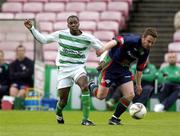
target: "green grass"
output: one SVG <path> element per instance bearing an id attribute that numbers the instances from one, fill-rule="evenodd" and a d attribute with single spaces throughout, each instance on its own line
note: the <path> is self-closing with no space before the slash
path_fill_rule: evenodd
<path id="1" fill-rule="evenodd" d="M 131 118 L 127 112 L 122 115 L 122 121 L 125 125 L 117 126 L 111 126 L 107 124 L 107 120 L 108 120 L 112 113 L 113 112 L 98 112 L 92 111 L 90 115 L 91 115 L 91 120 L 95 122 L 97 126 L 91 126 L 89 127 L 80 125 L 81 117 L 82 114 L 81 111 L 64 111 L 65 125 L 59 125 L 56 123 L 55 116 L 54 112 L 46 112 L 40 111 L 42 112 L 32 111 L 0 111 L 0 136 L 180 136 L 180 112 L 175 112 L 157 113 L 149 112 L 145 118 L 141 120 L 136 120 Z"/>

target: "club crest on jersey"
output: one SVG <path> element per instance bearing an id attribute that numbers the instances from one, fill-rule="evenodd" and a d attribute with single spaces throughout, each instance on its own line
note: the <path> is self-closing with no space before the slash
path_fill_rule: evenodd
<path id="1" fill-rule="evenodd" d="M 110 84 L 108 83 L 112 82 L 108 79 L 105 80 L 106 84 Z"/>

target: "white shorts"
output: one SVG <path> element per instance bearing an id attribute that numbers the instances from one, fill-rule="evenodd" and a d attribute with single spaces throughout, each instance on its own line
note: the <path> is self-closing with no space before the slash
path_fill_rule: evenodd
<path id="1" fill-rule="evenodd" d="M 64 71 L 63 68 L 58 69 L 57 84 L 57 89 L 66 88 L 66 87 L 70 87 L 75 83 L 73 82 L 77 83 L 76 82 L 79 78 L 83 76 L 87 76 L 87 73 L 84 66 L 80 66 L 75 69 L 73 67 L 72 70 Z"/>

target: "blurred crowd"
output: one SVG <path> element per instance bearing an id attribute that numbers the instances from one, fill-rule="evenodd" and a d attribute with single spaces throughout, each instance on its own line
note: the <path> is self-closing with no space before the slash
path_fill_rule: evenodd
<path id="1" fill-rule="evenodd" d="M 23 108 L 23 102 L 27 92 L 31 86 L 32 88 L 33 86 L 33 79 L 34 67 L 34 63 L 32 60 L 25 56 L 26 49 L 25 48 L 23 45 L 19 45 L 16 49 L 16 59 L 9 64 L 7 64 L 4 60 L 4 54 L 3 50 L 0 50 L 0 104 L 1 102 L 0 107 L 7 106 L 7 104 L 3 103 L 3 100 L 7 100 L 11 102 L 12 104 L 9 105 L 8 109 L 15 108 L 21 108 L 22 105 Z M 19 107 L 13 107 L 13 103 L 20 103 L 16 105 L 19 106 L 21 106 Z"/>

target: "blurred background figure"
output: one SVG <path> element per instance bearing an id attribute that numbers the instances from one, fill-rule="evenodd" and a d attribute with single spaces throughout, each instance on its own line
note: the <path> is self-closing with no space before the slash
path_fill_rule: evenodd
<path id="1" fill-rule="evenodd" d="M 4 95 L 9 95 L 9 86 L 10 82 L 9 77 L 9 66 L 8 64 L 4 62 L 4 53 L 1 49 L 0 51 L 0 107 L 1 105 L 1 100 Z"/>
<path id="2" fill-rule="evenodd" d="M 10 72 L 9 76 L 11 80 L 10 92 L 10 96 L 16 97 L 20 97 L 24 98 L 25 96 L 25 94 L 29 87 L 33 87 L 33 78 L 34 66 L 34 62 L 25 56 L 25 47 L 21 45 L 19 45 L 16 49 L 16 60 L 13 61 L 10 65 Z"/>
<path id="3" fill-rule="evenodd" d="M 160 103 L 155 105 L 154 110 L 156 112 L 162 112 L 167 110 L 175 103 L 178 98 L 180 94 L 180 67 L 176 65 L 176 62 L 177 58 L 176 53 L 169 53 L 168 56 L 168 65 L 160 68 L 159 71 L 158 77 L 158 81 L 161 85 L 162 86 L 160 90 L 159 91 L 158 96 Z"/>

